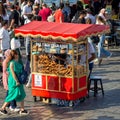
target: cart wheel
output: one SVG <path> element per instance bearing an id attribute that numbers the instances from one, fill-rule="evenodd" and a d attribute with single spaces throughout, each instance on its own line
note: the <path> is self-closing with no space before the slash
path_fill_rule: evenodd
<path id="1" fill-rule="evenodd" d="M 81 104 L 82 103 L 85 101 L 85 97 L 79 99 Z"/>
<path id="2" fill-rule="evenodd" d="M 35 96 L 33 96 L 34 100 L 34 102 L 37 102 L 37 97 Z"/>

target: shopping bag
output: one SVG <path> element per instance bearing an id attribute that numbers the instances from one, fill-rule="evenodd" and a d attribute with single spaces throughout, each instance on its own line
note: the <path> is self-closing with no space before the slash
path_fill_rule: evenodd
<path id="1" fill-rule="evenodd" d="M 24 68 L 22 72 L 18 77 L 18 81 L 21 83 L 19 84 L 25 84 L 27 80 L 28 74 L 26 70 L 25 72 Z"/>

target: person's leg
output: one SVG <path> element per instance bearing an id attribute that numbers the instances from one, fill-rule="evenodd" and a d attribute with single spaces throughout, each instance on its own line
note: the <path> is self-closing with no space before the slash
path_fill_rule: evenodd
<path id="1" fill-rule="evenodd" d="M 103 42 L 104 44 L 105 36 L 103 35 L 101 35 L 100 38 L 98 45 L 98 58 L 101 58 L 102 56 Z"/>
<path id="2" fill-rule="evenodd" d="M 107 50 L 105 50 L 103 44 L 104 44 L 105 36 L 106 35 L 101 35 L 100 38 L 100 42 L 98 44 L 98 58 L 101 58 L 102 56 L 103 55 L 107 57 L 108 57 L 112 54 Z"/>
<path id="3" fill-rule="evenodd" d="M 26 39 L 26 46 L 25 44 L 26 48 L 26 55 L 30 55 L 30 51 L 31 50 L 30 46 L 31 48 L 30 43 L 30 38 L 28 36 Z"/>
<path id="4" fill-rule="evenodd" d="M 20 101 L 21 111 L 25 110 L 24 109 L 24 99 L 21 103 Z"/>
<path id="5" fill-rule="evenodd" d="M 105 57 L 109 57 L 111 54 L 111 53 L 103 48 L 102 47 L 102 52 Z"/>
<path id="6" fill-rule="evenodd" d="M 0 114 L 4 114 L 3 115 L 7 114 L 6 108 L 7 106 L 8 108 L 10 103 L 8 102 L 4 102 L 4 103 L 1 108 L 0 110 Z M 6 98 L 8 94 L 8 90 L 6 93 Z"/>
<path id="7" fill-rule="evenodd" d="M 10 103 L 5 107 L 9 107 L 8 108 L 10 107 Z M 8 91 L 7 89 L 6 96 L 7 98 L 8 92 Z"/>
<path id="8" fill-rule="evenodd" d="M 29 114 L 29 112 L 28 111 L 24 109 L 24 100 L 20 103 L 21 105 L 21 109 L 19 113 L 22 114 Z"/>
<path id="9" fill-rule="evenodd" d="M 28 81 L 26 85 L 26 87 L 30 87 L 31 85 L 32 78 L 31 77 L 31 73 L 30 73 Z"/>
<path id="10" fill-rule="evenodd" d="M 27 57 L 26 62 L 25 69 L 27 72 L 29 76 L 30 73 L 30 40 L 29 39 L 31 38 L 27 37 L 26 40 L 26 55 Z"/>
<path id="11" fill-rule="evenodd" d="M 102 62 L 102 51 L 103 47 L 102 49 L 102 43 L 100 41 L 98 44 L 98 65 L 100 66 Z"/>
<path id="12" fill-rule="evenodd" d="M 26 70 L 29 76 L 30 73 L 30 62 L 28 58 L 28 55 L 27 58 L 25 65 L 25 72 Z"/>
<path id="13" fill-rule="evenodd" d="M 13 100 L 5 107 L 7 107 L 12 111 L 16 109 L 17 105 L 15 100 Z M 7 98 L 8 93 L 8 89 L 6 95 Z M 16 110 L 19 111 L 19 110 L 20 109 Z"/>
<path id="14" fill-rule="evenodd" d="M 104 56 L 109 57 L 111 54 L 109 51 L 105 50 L 103 45 L 105 40 L 105 35 L 101 35 L 100 38 L 100 40 L 98 44 L 98 58 L 99 62 L 98 65 L 101 65 L 102 61 L 102 57 Z"/>
<path id="15" fill-rule="evenodd" d="M 17 107 L 16 101 L 14 100 L 13 99 L 10 103 L 11 108 L 14 109 Z"/>
<path id="16" fill-rule="evenodd" d="M 6 102 L 2 105 L 2 109 L 5 110 L 9 103 L 10 102 Z"/>
<path id="17" fill-rule="evenodd" d="M 1 108 L 0 110 L 0 114 L 6 115 L 7 114 L 6 107 L 7 107 L 9 103 L 8 102 L 4 102 L 4 103 Z"/>

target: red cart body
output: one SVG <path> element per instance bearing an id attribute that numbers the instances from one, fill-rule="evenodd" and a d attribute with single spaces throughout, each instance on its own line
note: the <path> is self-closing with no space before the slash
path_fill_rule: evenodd
<path id="1" fill-rule="evenodd" d="M 33 22 L 27 24 L 19 28 L 15 29 L 15 35 L 30 36 L 36 39 L 32 40 L 31 47 L 31 51 L 32 55 L 31 60 L 32 58 L 32 95 L 35 96 L 39 96 L 49 98 L 55 98 L 67 100 L 74 100 L 85 97 L 87 94 L 87 83 L 88 69 L 88 65 L 87 61 L 86 61 L 85 65 L 81 65 L 80 67 L 79 62 L 80 58 L 84 53 L 87 60 L 87 54 L 88 54 L 87 49 L 87 39 L 85 38 L 92 36 L 92 35 L 96 35 L 110 31 L 108 26 L 101 25 L 83 24 L 62 23 L 53 23 L 33 21 Z M 50 66 L 50 63 L 46 66 L 45 60 L 47 59 L 46 56 L 42 56 L 47 51 L 45 45 L 46 47 L 46 43 L 50 44 L 50 50 L 48 50 L 48 56 L 50 55 L 51 56 L 51 52 L 56 52 L 56 49 L 53 50 L 53 43 L 58 46 L 59 45 L 67 45 L 71 44 L 73 48 L 66 47 L 67 50 L 66 55 L 71 48 L 72 52 L 72 55 L 71 70 L 68 74 L 68 70 L 69 66 L 62 66 L 61 64 L 62 67 L 61 71 L 59 71 L 60 67 L 59 66 L 60 64 L 53 62 L 51 57 L 51 60 L 54 64 L 55 67 L 58 65 L 58 68 L 55 68 L 52 66 Z M 44 57 L 43 63 L 41 63 L 41 56 Z M 44 52 L 42 51 L 41 53 L 41 47 L 43 51 L 43 47 L 44 48 Z M 63 73 L 62 69 L 66 72 Z M 47 71 L 49 70 L 50 72 Z"/>

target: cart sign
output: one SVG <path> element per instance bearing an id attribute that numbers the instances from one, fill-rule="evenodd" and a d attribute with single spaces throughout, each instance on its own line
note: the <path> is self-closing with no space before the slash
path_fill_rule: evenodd
<path id="1" fill-rule="evenodd" d="M 36 74 L 35 74 L 34 78 L 35 76 L 34 84 L 35 86 L 42 87 L 42 77 L 43 76 Z"/>

